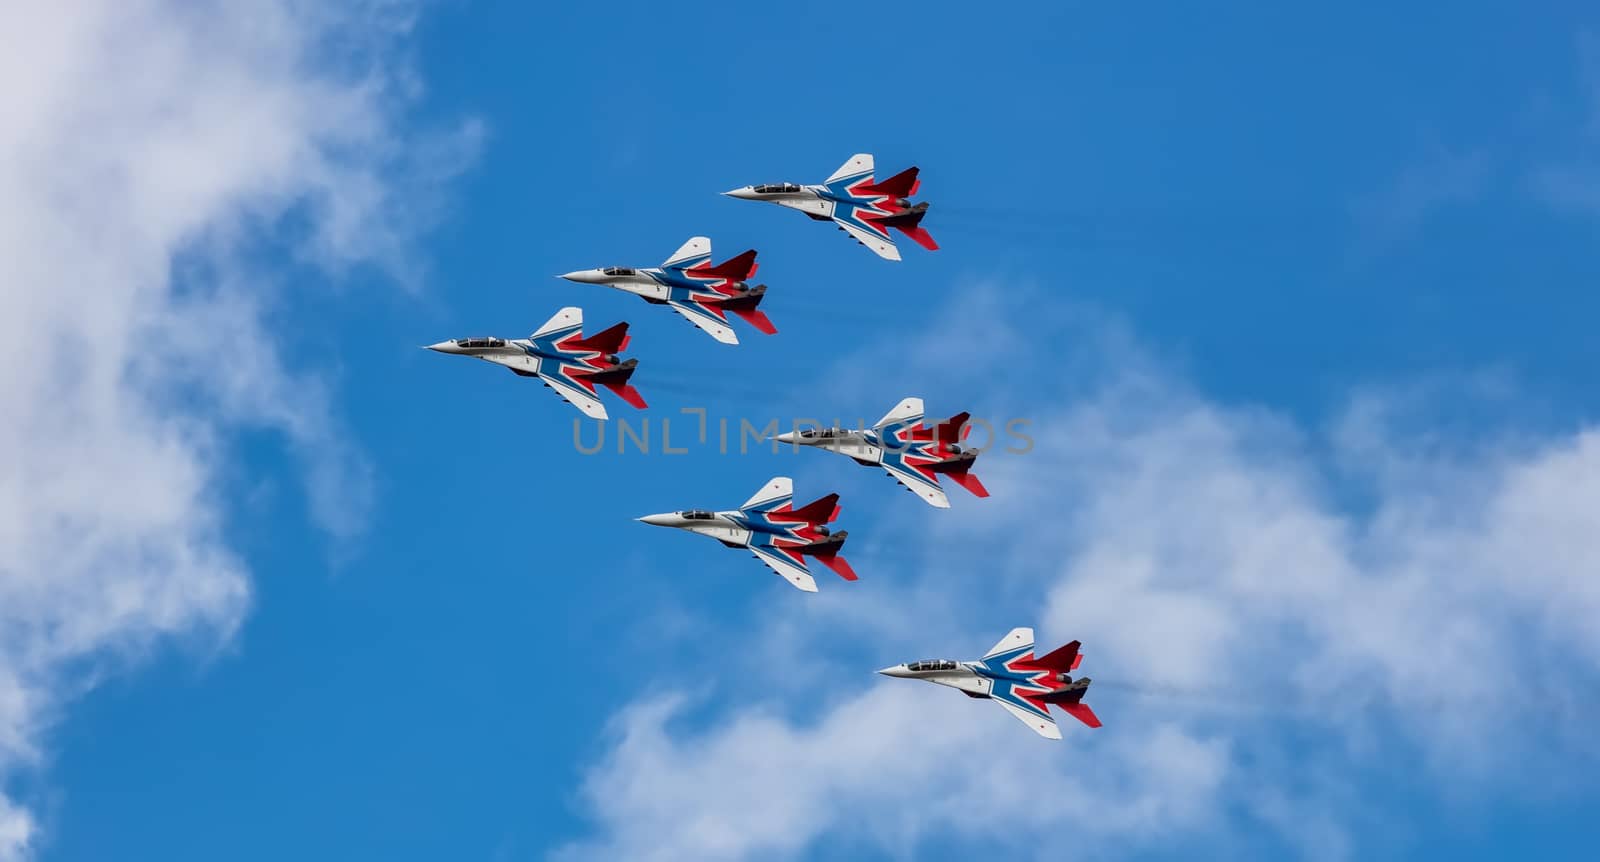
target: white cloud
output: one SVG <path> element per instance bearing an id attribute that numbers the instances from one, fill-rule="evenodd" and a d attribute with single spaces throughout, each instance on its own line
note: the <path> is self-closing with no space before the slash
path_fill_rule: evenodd
<path id="1" fill-rule="evenodd" d="M 250 264 L 253 238 L 291 223 L 308 258 L 331 269 L 368 259 L 397 273 L 410 271 L 403 238 L 428 219 L 428 189 L 470 155 L 475 128 L 429 146 L 449 157 L 424 170 L 404 157 L 393 111 L 413 89 L 393 51 L 413 9 L 409 3 L 376 3 L 332 13 L 313 3 L 204 4 L 150 0 L 94 0 L 67 5 L 9 4 L 0 9 L 6 48 L 0 56 L 0 246 L 0 507 L 0 782 L 40 760 L 41 732 L 66 697 L 174 635 L 224 643 L 240 624 L 251 594 L 247 566 L 224 542 L 227 434 L 240 426 L 276 431 L 306 466 L 313 518 L 337 537 L 351 536 L 363 525 L 367 466 L 343 440 L 323 382 L 312 371 L 290 367 L 263 318 L 273 278 Z M 0 796 L 0 861 L 28 856 L 39 826 L 17 801 Z M 396 206 L 400 195 L 421 195 L 422 208 Z"/>
<path id="2" fill-rule="evenodd" d="M 568 858 L 752 858 L 843 846 L 912 857 L 935 841 L 975 842 L 1029 858 L 1055 858 L 1069 833 L 1075 853 L 1098 855 L 1148 842 L 1242 841 L 1241 821 L 1280 833 L 1274 853 L 1340 859 L 1391 833 L 1363 828 L 1392 814 L 1369 809 L 1352 787 L 1366 781 L 1418 783 L 1440 803 L 1565 784 L 1591 787 L 1595 751 L 1581 694 L 1600 674 L 1600 428 L 1541 438 L 1484 438 L 1451 448 L 1436 436 L 1398 430 L 1384 404 L 1405 394 L 1364 395 L 1327 432 L 1300 428 L 1282 415 L 1207 402 L 1120 338 L 1033 314 L 969 345 L 957 320 L 928 335 L 942 357 L 994 344 L 1085 345 L 1077 356 L 1004 355 L 1005 367 L 1064 368 L 1065 384 L 995 375 L 1008 390 L 989 394 L 992 415 L 1035 415 L 1038 446 L 1030 455 L 979 460 L 992 499 L 960 505 L 930 531 L 924 512 L 895 507 L 871 531 L 883 553 L 856 562 L 875 585 L 814 606 L 782 605 L 761 616 L 760 631 L 727 636 L 757 654 L 783 654 L 843 669 L 829 683 L 791 692 L 775 683 L 754 707 L 739 699 L 718 703 L 703 722 L 670 722 L 672 695 L 624 708 L 614 749 L 588 772 L 582 796 L 597 822 L 596 834 L 559 851 Z M 1066 744 L 1043 743 L 996 708 L 929 687 L 886 678 L 867 685 L 864 666 L 926 656 L 975 657 L 1011 625 L 1037 625 L 1042 643 L 1082 638 L 1103 730 L 1068 727 Z M 939 391 L 940 404 L 979 392 L 956 381 Z M 917 541 L 924 555 L 894 563 Z M 927 370 L 916 366 L 897 376 L 918 381 Z M 748 699 L 749 680 L 727 682 Z M 766 631 L 783 642 L 768 653 Z"/>

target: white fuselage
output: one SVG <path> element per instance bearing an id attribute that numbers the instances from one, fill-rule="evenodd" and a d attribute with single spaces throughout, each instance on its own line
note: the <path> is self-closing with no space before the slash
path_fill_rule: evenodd
<path id="1" fill-rule="evenodd" d="M 691 511 L 649 515 L 636 519 L 642 522 L 657 526 L 671 527 L 710 537 L 728 545 L 746 548 L 750 545 L 754 532 L 738 518 L 739 512 L 719 512 Z"/>
<path id="2" fill-rule="evenodd" d="M 426 348 L 441 353 L 467 356 L 510 368 L 521 373 L 535 374 L 540 366 L 540 355 L 532 342 L 526 339 L 501 339 L 488 337 L 479 339 L 459 339 L 430 345 Z M 469 346 L 473 341 L 499 342 L 488 345 Z M 556 359 L 560 358 L 551 356 L 542 358 Z"/>
<path id="3" fill-rule="evenodd" d="M 957 689 L 977 697 L 988 697 L 993 688 L 993 680 L 977 671 L 971 662 L 954 662 L 946 660 L 917 662 L 897 665 L 882 669 L 878 673 L 899 678 L 917 679 Z M 937 665 L 932 669 L 925 669 L 926 665 Z"/>
<path id="4" fill-rule="evenodd" d="M 672 287 L 666 280 L 653 277 L 652 273 L 660 274 L 659 270 L 610 267 L 606 269 L 582 270 L 564 274 L 560 278 L 578 282 L 606 286 L 636 295 L 654 302 L 665 302 L 672 298 Z"/>
<path id="5" fill-rule="evenodd" d="M 723 193 L 728 196 L 746 200 L 768 202 L 800 211 L 816 219 L 822 220 L 833 218 L 836 203 L 826 185 L 800 185 L 790 184 L 785 191 L 765 191 L 763 186 L 749 186 Z"/>
<path id="6" fill-rule="evenodd" d="M 866 465 L 879 465 L 883 462 L 884 450 L 877 435 L 873 432 L 843 429 L 808 429 L 804 431 L 788 432 L 775 436 L 778 442 L 823 449 L 839 453 Z"/>

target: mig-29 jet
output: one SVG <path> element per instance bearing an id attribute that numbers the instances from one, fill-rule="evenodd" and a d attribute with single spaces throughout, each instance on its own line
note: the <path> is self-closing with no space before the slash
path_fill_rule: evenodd
<path id="1" fill-rule="evenodd" d="M 775 334 L 776 327 L 757 307 L 766 293 L 766 285 L 749 286 L 746 281 L 757 271 L 756 250 L 749 250 L 720 264 L 711 265 L 711 243 L 708 237 L 699 236 L 691 238 L 661 266 L 652 268 L 610 267 L 570 272 L 559 277 L 575 282 L 603 285 L 635 294 L 653 304 L 665 304 L 723 344 L 738 344 L 738 339 L 727 319 L 727 312 L 738 316 L 765 334 Z"/>
<path id="2" fill-rule="evenodd" d="M 995 701 L 1043 737 L 1060 740 L 1061 732 L 1047 707 L 1052 703 L 1093 729 L 1100 727 L 1101 721 L 1082 700 L 1092 680 L 1086 677 L 1074 681 L 1069 674 L 1081 664 L 1080 642 L 1075 640 L 1042 657 L 1033 657 L 1034 632 L 1030 627 L 1015 628 L 994 646 L 982 659 L 975 661 L 928 660 L 886 667 L 878 673 L 899 678 L 920 679 L 958 689 L 970 697 Z"/>
<path id="3" fill-rule="evenodd" d="M 988 497 L 988 492 L 978 478 L 969 472 L 979 454 L 977 450 L 963 447 L 958 441 L 965 438 L 969 413 L 963 412 L 930 427 L 923 425 L 923 400 L 912 397 L 902 401 L 869 430 L 853 430 L 839 427 L 802 429 L 777 435 L 775 439 L 780 442 L 826 449 L 843 454 L 866 466 L 879 465 L 892 477 L 933 507 L 949 508 L 949 499 L 937 480 L 943 473 L 977 497 Z"/>
<path id="4" fill-rule="evenodd" d="M 858 154 L 853 156 L 822 184 L 808 185 L 777 183 L 748 186 L 723 193 L 739 199 L 769 202 L 801 211 L 814 220 L 834 222 L 839 228 L 883 258 L 897 261 L 902 258 L 887 229 L 894 227 L 928 250 L 938 250 L 938 245 L 920 223 L 928 208 L 927 202 L 913 204 L 909 199 L 916 194 L 920 186 L 917 167 L 912 167 L 886 180 L 874 182 L 874 160 L 872 154 Z"/>
<path id="5" fill-rule="evenodd" d="M 596 383 L 609 389 L 635 408 L 643 409 L 647 406 L 641 394 L 628 382 L 638 363 L 637 359 L 622 361 L 618 354 L 629 344 L 626 321 L 585 339 L 582 333 L 582 309 L 566 306 L 527 339 L 484 337 L 455 339 L 426 346 L 430 351 L 469 356 L 506 367 L 519 376 L 536 377 L 587 416 L 597 419 L 608 419 L 606 408 L 596 396 Z"/>
<path id="6" fill-rule="evenodd" d="M 846 530 L 832 533 L 826 525 L 839 517 L 838 494 L 830 494 L 798 509 L 792 508 L 792 483 L 789 477 L 776 477 L 736 510 L 722 511 L 691 510 L 650 515 L 636 519 L 647 524 L 681 529 L 713 538 L 732 548 L 747 548 L 757 558 L 802 591 L 816 592 L 817 587 L 805 562 L 805 556 L 814 557 L 846 580 L 855 581 L 857 576 L 845 559 L 837 555 L 848 536 Z"/>

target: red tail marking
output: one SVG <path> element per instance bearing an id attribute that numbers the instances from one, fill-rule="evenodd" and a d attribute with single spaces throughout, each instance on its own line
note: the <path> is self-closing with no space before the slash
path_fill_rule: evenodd
<path id="1" fill-rule="evenodd" d="M 1103 724 L 1089 706 L 1081 703 L 1058 704 L 1063 710 L 1091 728 L 1099 728 Z"/>
<path id="2" fill-rule="evenodd" d="M 769 335 L 775 334 L 777 329 L 764 312 L 754 308 L 745 309 L 729 307 L 731 311 L 763 333 Z"/>
<path id="3" fill-rule="evenodd" d="M 930 233 L 919 225 L 913 226 L 891 225 L 905 234 L 918 244 L 929 250 L 938 250 L 939 246 Z"/>
<path id="4" fill-rule="evenodd" d="M 751 277 L 759 267 L 756 261 L 757 251 L 752 249 L 715 266 L 709 267 L 699 267 L 687 270 L 684 274 L 697 278 L 721 278 L 733 281 L 743 281 Z"/>
<path id="5" fill-rule="evenodd" d="M 918 177 L 918 168 L 913 166 L 890 178 L 870 185 L 860 190 L 869 194 L 884 195 L 903 198 L 909 197 L 915 193 L 920 184 Z"/>
<path id="6" fill-rule="evenodd" d="M 838 517 L 841 508 L 836 504 L 840 496 L 835 493 L 826 496 L 798 509 L 785 513 L 796 519 L 812 524 L 830 523 Z"/>
<path id="7" fill-rule="evenodd" d="M 763 333 L 769 335 L 777 333 L 775 325 L 768 319 L 764 312 L 758 311 L 757 307 L 765 297 L 766 285 L 757 285 L 744 295 L 736 296 L 721 303 L 724 308 L 731 311 Z"/>
<path id="8" fill-rule="evenodd" d="M 620 397 L 626 402 L 638 409 L 646 409 L 647 405 L 642 396 L 636 388 L 625 382 L 602 382 L 602 384 Z"/>
<path id="9" fill-rule="evenodd" d="M 989 497 L 989 492 L 976 476 L 967 471 L 957 472 L 953 471 L 946 474 L 955 482 L 977 497 L 984 498 Z"/>
<path id="10" fill-rule="evenodd" d="M 617 353 L 622 351 L 630 340 L 627 334 L 628 324 L 623 322 L 576 342 L 572 346 L 577 349 L 594 351 L 602 353 Z"/>
<path id="11" fill-rule="evenodd" d="M 965 427 L 970 417 L 970 413 L 964 411 L 953 416 L 949 419 L 938 424 L 934 429 L 935 439 L 945 443 L 951 443 L 964 438 L 968 431 Z"/>
<path id="12" fill-rule="evenodd" d="M 816 558 L 831 570 L 847 581 L 855 581 L 859 578 L 845 559 L 835 554 L 816 555 Z"/>
<path id="13" fill-rule="evenodd" d="M 1081 641 L 1074 640 L 1048 654 L 1031 661 L 1032 665 L 1038 667 L 1060 672 L 1064 672 L 1076 668 L 1081 658 L 1079 651 L 1081 646 Z"/>

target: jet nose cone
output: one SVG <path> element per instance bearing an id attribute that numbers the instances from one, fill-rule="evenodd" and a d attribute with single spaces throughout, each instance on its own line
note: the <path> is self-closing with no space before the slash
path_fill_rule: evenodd
<path id="1" fill-rule="evenodd" d="M 776 435 L 773 439 L 778 442 L 788 444 L 798 444 L 799 438 L 797 432 L 786 432 Z"/>
<path id="2" fill-rule="evenodd" d="M 575 271 L 559 275 L 560 278 L 571 281 L 582 283 L 600 283 L 602 274 L 599 270 L 590 269 Z"/>
<path id="3" fill-rule="evenodd" d="M 745 199 L 750 200 L 757 199 L 752 187 L 748 186 L 727 191 L 722 193 L 723 195 L 741 199 Z"/>
<path id="4" fill-rule="evenodd" d="M 445 353 L 452 353 L 456 352 L 456 344 L 452 341 L 444 341 L 429 345 L 424 345 L 422 349 Z"/>
<path id="5" fill-rule="evenodd" d="M 905 678 L 909 676 L 909 672 L 905 664 L 900 664 L 884 668 L 877 671 L 880 674 L 900 678 Z"/>
<path id="6" fill-rule="evenodd" d="M 637 521 L 656 526 L 673 526 L 675 517 L 670 514 L 651 514 L 636 519 Z"/>

